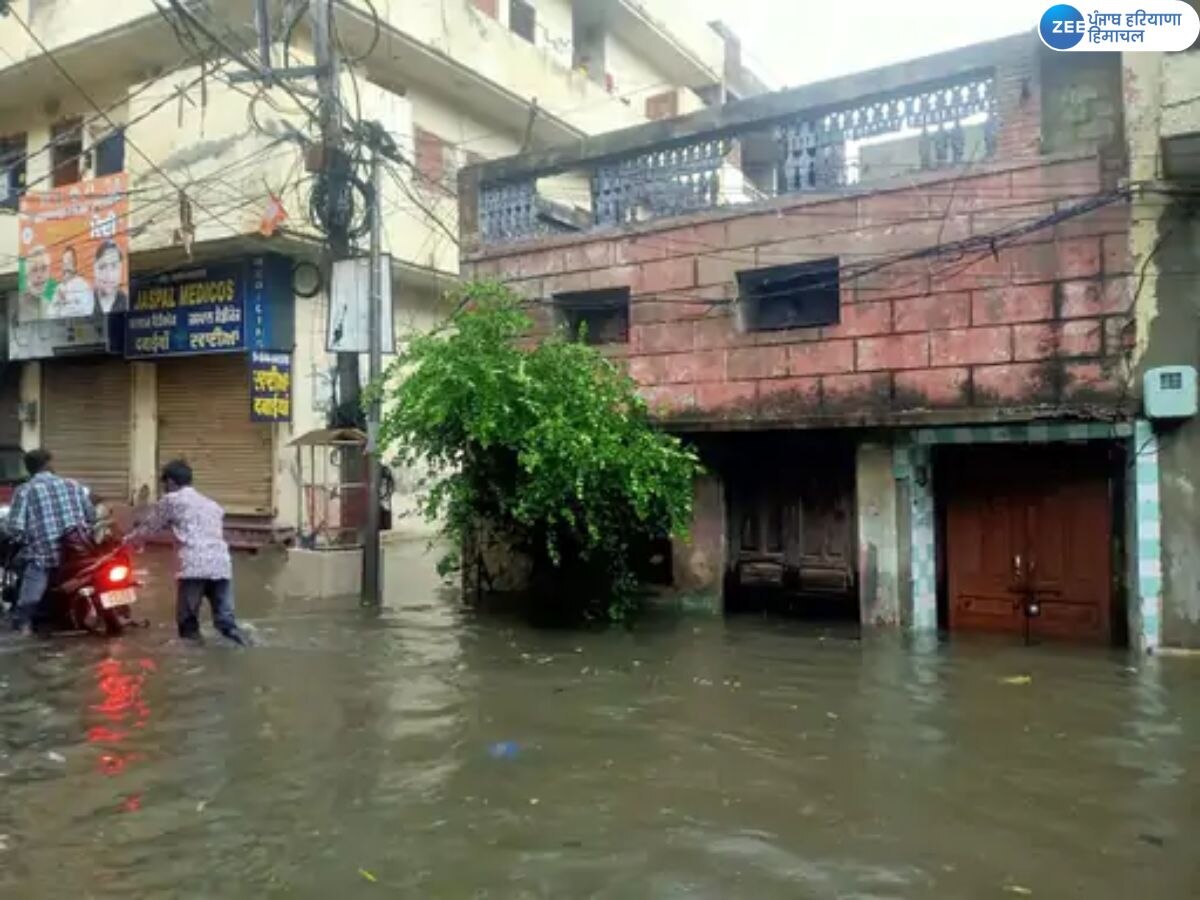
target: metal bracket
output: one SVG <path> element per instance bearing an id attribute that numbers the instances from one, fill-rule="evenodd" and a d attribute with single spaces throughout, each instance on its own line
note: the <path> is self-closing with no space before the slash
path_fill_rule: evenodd
<path id="1" fill-rule="evenodd" d="M 264 81 L 268 83 L 276 81 L 303 79 L 322 75 L 328 70 L 328 66 L 319 65 L 315 66 L 292 67 L 287 69 L 267 68 L 256 71 L 246 71 L 233 73 L 228 76 L 229 83 L 242 83 L 256 81 Z"/>

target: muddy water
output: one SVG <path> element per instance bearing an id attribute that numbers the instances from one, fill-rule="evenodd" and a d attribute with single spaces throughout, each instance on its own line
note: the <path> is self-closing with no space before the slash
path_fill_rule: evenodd
<path id="1" fill-rule="evenodd" d="M 240 571 L 240 611 L 263 643 L 253 651 L 181 647 L 172 639 L 161 584 L 146 607 L 161 626 L 112 642 L 64 639 L 0 647 L 0 895 L 7 897 L 184 897 L 691 898 L 1185 898 L 1200 891 L 1200 661 L 1134 659 L 1118 654 L 961 641 L 939 646 L 868 643 L 761 619 L 652 621 L 633 633 L 538 632 L 511 620 L 473 615 L 436 590 L 425 563 L 392 555 L 389 580 L 390 611 L 376 619 L 347 604 L 280 597 L 267 563 L 248 564 Z"/>

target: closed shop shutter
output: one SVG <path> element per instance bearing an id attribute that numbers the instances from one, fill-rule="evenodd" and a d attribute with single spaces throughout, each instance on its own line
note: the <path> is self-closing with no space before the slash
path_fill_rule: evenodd
<path id="1" fill-rule="evenodd" d="M 44 362 L 42 368 L 42 445 L 53 454 L 55 470 L 61 475 L 79 480 L 106 502 L 130 502 L 129 480 L 132 388 L 130 365 L 119 359 L 53 360 Z"/>
<path id="2" fill-rule="evenodd" d="M 172 459 L 185 459 L 193 469 L 196 488 L 222 505 L 229 514 L 273 516 L 273 451 L 272 426 L 250 421 L 250 389 L 248 359 L 243 355 L 221 355 L 209 357 L 192 357 L 163 361 L 157 365 L 158 437 L 157 455 L 160 467 Z"/>
<path id="3" fill-rule="evenodd" d="M 0 363 L 0 446 L 19 446 L 21 439 L 21 427 L 19 415 L 21 368 L 21 363 Z"/>

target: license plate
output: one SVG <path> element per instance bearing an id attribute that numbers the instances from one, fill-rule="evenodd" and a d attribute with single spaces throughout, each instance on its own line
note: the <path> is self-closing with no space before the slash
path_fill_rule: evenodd
<path id="1" fill-rule="evenodd" d="M 105 609 L 111 609 L 116 607 L 132 605 L 137 601 L 137 593 L 135 589 L 130 588 L 116 591 L 101 593 L 99 596 L 101 606 Z"/>

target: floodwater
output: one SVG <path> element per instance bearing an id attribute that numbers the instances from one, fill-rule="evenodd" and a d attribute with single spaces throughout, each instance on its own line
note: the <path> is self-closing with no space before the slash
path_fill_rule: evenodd
<path id="1" fill-rule="evenodd" d="M 161 580 L 143 608 L 158 624 L 114 641 L 66 638 L 0 645 L 0 897 L 838 898 L 1185 898 L 1200 895 L 1200 659 L 1139 659 L 1121 653 L 964 640 L 938 645 L 869 641 L 768 619 L 656 619 L 631 632 L 537 631 L 513 619 L 473 613 L 435 586 L 427 559 L 390 551 L 387 613 L 375 618 L 348 602 L 283 597 L 273 585 L 270 562 L 251 561 L 239 573 L 239 611 L 262 643 L 252 650 L 182 647 L 173 638 Z"/>

